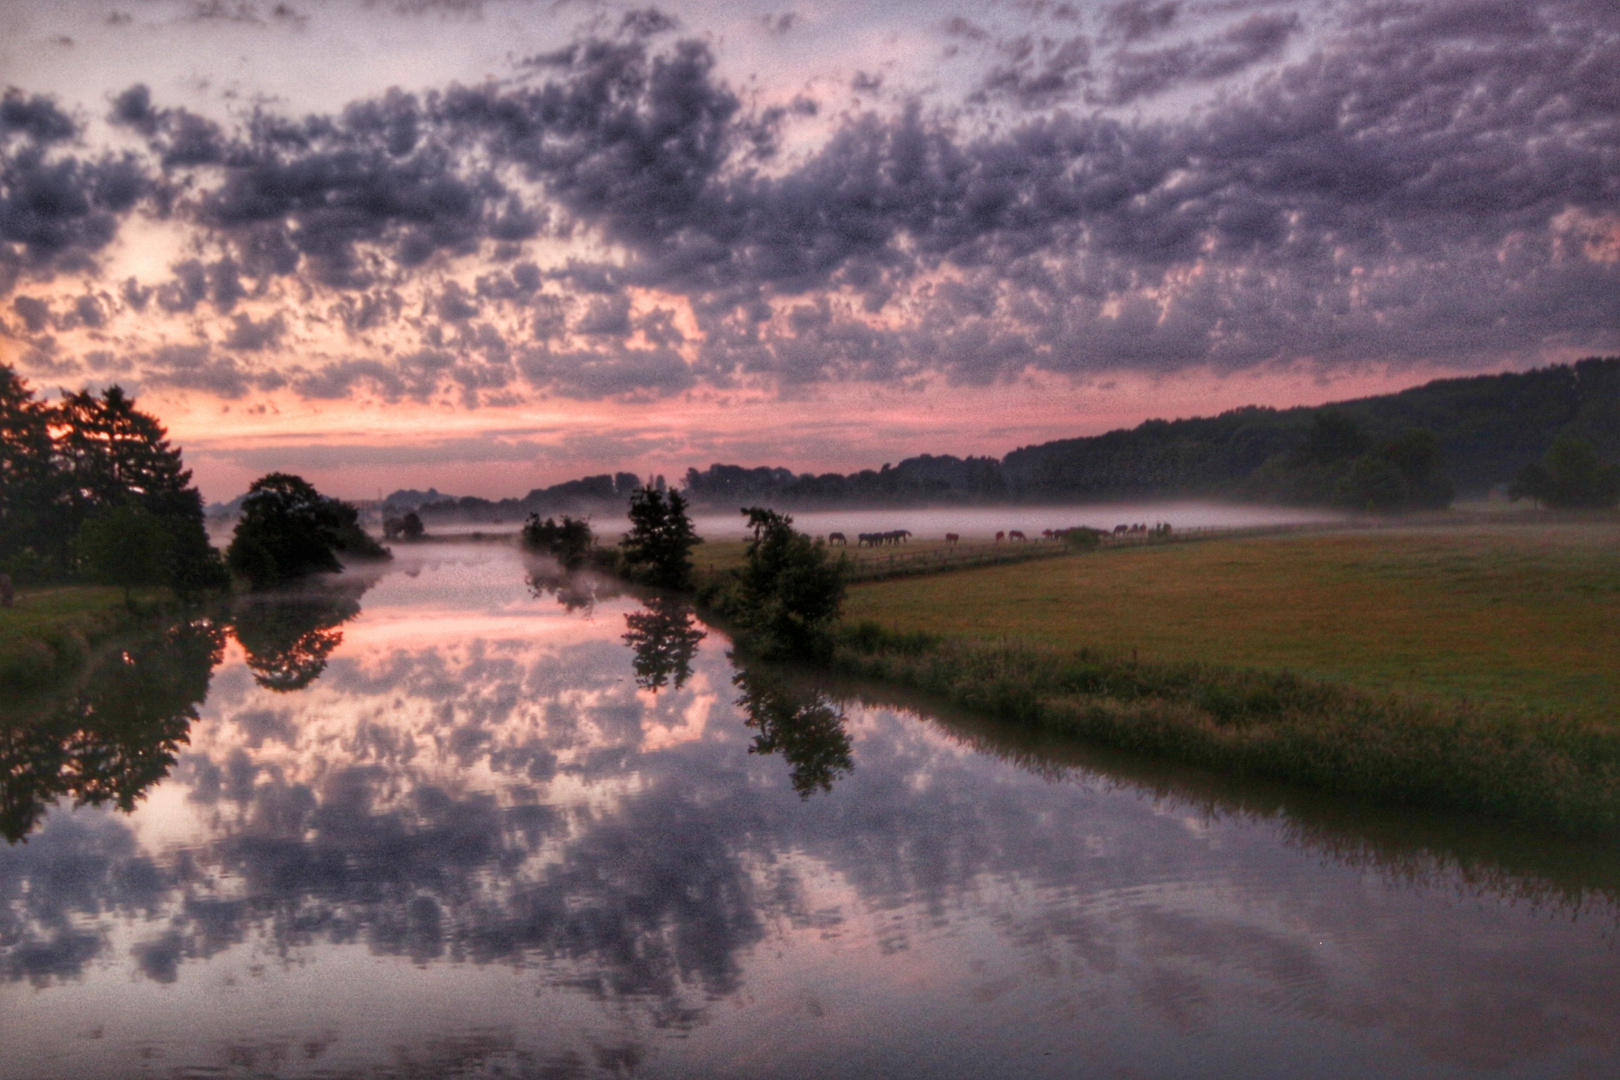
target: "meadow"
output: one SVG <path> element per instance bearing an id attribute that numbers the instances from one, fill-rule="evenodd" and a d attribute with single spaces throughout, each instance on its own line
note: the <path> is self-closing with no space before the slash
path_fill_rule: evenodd
<path id="1" fill-rule="evenodd" d="M 1125 548 L 953 574 L 854 585 L 845 600 L 845 622 L 872 621 L 890 630 L 1093 650 L 1150 661 L 1185 661 L 1282 671 L 1371 690 L 1438 695 L 1501 709 L 1524 709 L 1620 721 L 1620 522 L 1539 525 L 1453 525 L 1230 539 Z"/>
<path id="2" fill-rule="evenodd" d="M 856 585 L 849 590 L 833 664 L 848 674 L 911 688 L 1046 738 L 1117 748 L 1385 804 L 1441 807 L 1530 823 L 1566 833 L 1620 834 L 1620 527 L 1612 520 L 1579 524 L 1404 528 L 1117 548 L 1024 564 Z"/>

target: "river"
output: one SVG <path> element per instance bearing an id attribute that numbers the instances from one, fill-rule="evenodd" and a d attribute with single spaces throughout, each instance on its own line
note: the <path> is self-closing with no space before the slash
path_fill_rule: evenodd
<path id="1" fill-rule="evenodd" d="M 1416 813 L 1381 813 L 1124 758 L 1045 749 L 872 687 L 818 685 L 799 674 L 735 667 L 725 637 L 673 604 L 645 603 L 606 582 L 548 576 L 505 545 L 411 547 L 385 569 L 243 608 L 233 629 L 203 623 L 127 651 L 45 722 L 7 733 L 0 868 L 0 1076 L 673 1077 L 1291 1077 L 1614 1076 L 1620 1072 L 1620 875 L 1614 850 Z"/>

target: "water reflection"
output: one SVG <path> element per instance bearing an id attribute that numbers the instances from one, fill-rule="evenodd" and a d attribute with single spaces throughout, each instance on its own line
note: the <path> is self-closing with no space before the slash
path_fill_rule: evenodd
<path id="1" fill-rule="evenodd" d="M 591 614 L 599 602 L 622 596 L 623 590 L 616 580 L 587 570 L 567 569 L 554 561 L 536 558 L 531 563 L 526 579 L 530 595 L 536 599 L 552 596 L 569 613 Z"/>
<path id="2" fill-rule="evenodd" d="M 691 605 L 677 597 L 658 595 L 648 599 L 644 610 L 625 614 L 626 630 L 622 640 L 633 649 L 637 685 L 654 693 L 673 683 L 675 689 L 682 688 L 691 675 L 691 665 L 699 643 L 707 636 L 698 626 Z"/>
<path id="3" fill-rule="evenodd" d="M 1620 1058 L 1613 851 L 1566 844 L 1551 869 L 1502 830 L 1425 825 L 1413 815 L 1368 816 L 1197 774 L 1019 742 L 965 718 L 919 719 L 917 705 L 866 686 L 818 686 L 773 669 L 734 666 L 682 609 L 596 592 L 591 621 L 524 595 L 513 556 L 453 554 L 376 583 L 314 680 L 289 693 L 233 649 L 208 681 L 221 644 L 217 628 L 190 680 L 191 733 L 167 728 L 150 744 L 175 765 L 130 815 L 85 806 L 39 818 L 29 844 L 0 848 L 1 1075 L 56 1076 L 253 1070 L 261 1074 L 760 1075 L 1113 1075 L 1451 1075 L 1489 1069 L 1538 1075 L 1604 1071 Z M 1571 903 L 1523 902 L 1523 883 L 1555 872 Z"/>
<path id="4" fill-rule="evenodd" d="M 26 722 L 0 724 L 0 833 L 9 842 L 18 842 L 34 830 L 52 803 L 67 795 L 79 806 L 111 804 L 128 813 L 147 789 L 167 775 L 209 689 L 209 676 L 223 649 L 223 631 L 207 618 L 179 623 L 136 642 L 94 666 L 69 698 Z"/>
<path id="5" fill-rule="evenodd" d="M 260 687 L 283 693 L 303 689 L 321 675 L 332 652 L 344 641 L 340 626 L 360 613 L 360 598 L 370 583 L 362 579 L 347 577 L 294 593 L 255 594 L 237 599 L 232 632 L 246 654 L 246 661 Z"/>
<path id="6" fill-rule="evenodd" d="M 804 677 L 760 666 L 742 667 L 734 674 L 732 682 L 741 692 L 735 703 L 746 715 L 746 725 L 756 732 L 749 752 L 763 755 L 780 754 L 789 765 L 792 787 L 803 799 L 817 791 L 830 791 L 834 781 L 853 769 L 852 742 L 845 726 L 845 714 L 828 695 L 805 684 Z M 734 653 L 727 658 L 738 661 Z"/>

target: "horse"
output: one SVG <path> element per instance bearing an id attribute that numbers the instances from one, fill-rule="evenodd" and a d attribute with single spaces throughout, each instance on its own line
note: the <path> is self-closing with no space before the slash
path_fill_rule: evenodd
<path id="1" fill-rule="evenodd" d="M 959 534 L 953 533 L 947 533 L 945 536 L 945 542 L 949 545 L 954 545 L 959 542 L 960 538 Z"/>
<path id="2" fill-rule="evenodd" d="M 857 546 L 876 546 L 877 540 L 876 534 L 870 533 L 858 533 Z"/>
<path id="3" fill-rule="evenodd" d="M 835 544 L 845 546 L 847 546 L 847 537 L 841 532 L 831 532 L 827 539 L 829 545 Z"/>
<path id="4" fill-rule="evenodd" d="M 1113 535 L 1118 536 L 1125 535 L 1130 532 L 1130 526 L 1125 524 L 1118 524 L 1113 530 Z"/>
<path id="5" fill-rule="evenodd" d="M 1001 543 L 1005 539 L 1006 535 L 1005 531 L 997 531 L 995 535 L 995 543 Z"/>
<path id="6" fill-rule="evenodd" d="M 1022 542 L 1027 540 L 1027 538 L 1023 532 L 1018 530 L 1011 530 L 1008 535 L 1010 540 L 1014 540 Z"/>

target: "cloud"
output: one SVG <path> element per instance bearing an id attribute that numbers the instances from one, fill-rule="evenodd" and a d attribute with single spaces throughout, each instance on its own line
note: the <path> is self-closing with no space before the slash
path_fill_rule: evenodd
<path id="1" fill-rule="evenodd" d="M 1259 62 L 1276 57 L 1302 25 L 1297 14 L 1255 14 L 1211 39 L 1146 52 L 1121 52 L 1114 57 L 1110 84 L 1096 99 L 1108 104 L 1120 105 L 1160 93 L 1184 83 L 1208 82 L 1237 74 Z"/>
<path id="2" fill-rule="evenodd" d="M 1201 14 L 1173 2 L 1116 4 L 1087 37 L 1069 32 L 1001 38 L 959 17 L 942 29 L 983 54 L 978 98 L 947 110 L 889 92 L 850 113 L 820 118 L 815 139 L 785 139 L 815 102 L 754 108 L 720 76 L 714 43 L 667 38 L 667 16 L 640 12 L 615 32 L 523 61 L 517 79 L 366 98 L 335 114 L 288 119 L 264 105 L 230 129 L 156 104 L 140 85 L 114 100 L 113 120 L 146 141 L 145 157 L 73 156 L 74 121 L 48 100 L 12 95 L 0 115 L 10 147 L 0 220 L 15 275 L 86 267 L 150 190 L 197 241 L 166 282 L 122 289 L 130 312 L 153 300 L 168 315 L 219 319 L 226 347 L 273 357 L 296 322 L 256 308 L 302 289 L 363 355 L 285 371 L 296 392 L 323 400 L 357 393 L 424 401 L 449 393 L 469 405 L 524 388 L 571 397 L 655 396 L 752 380 L 792 388 L 816 382 L 945 379 L 983 385 L 1036 369 L 1075 375 L 1122 368 L 1162 373 L 1198 364 L 1226 372 L 1300 358 L 1326 365 L 1442 359 L 1464 366 L 1620 347 L 1614 308 L 1620 268 L 1570 222 L 1605 222 L 1619 200 L 1620 30 L 1608 9 L 1580 0 L 1443 0 L 1418 6 L 1358 3 L 1309 24 L 1289 7 Z M 1130 112 L 1203 87 L 1220 87 L 1193 112 Z M 631 296 L 676 297 L 682 317 L 637 315 Z M 55 326 L 13 308 L 29 335 Z"/>

